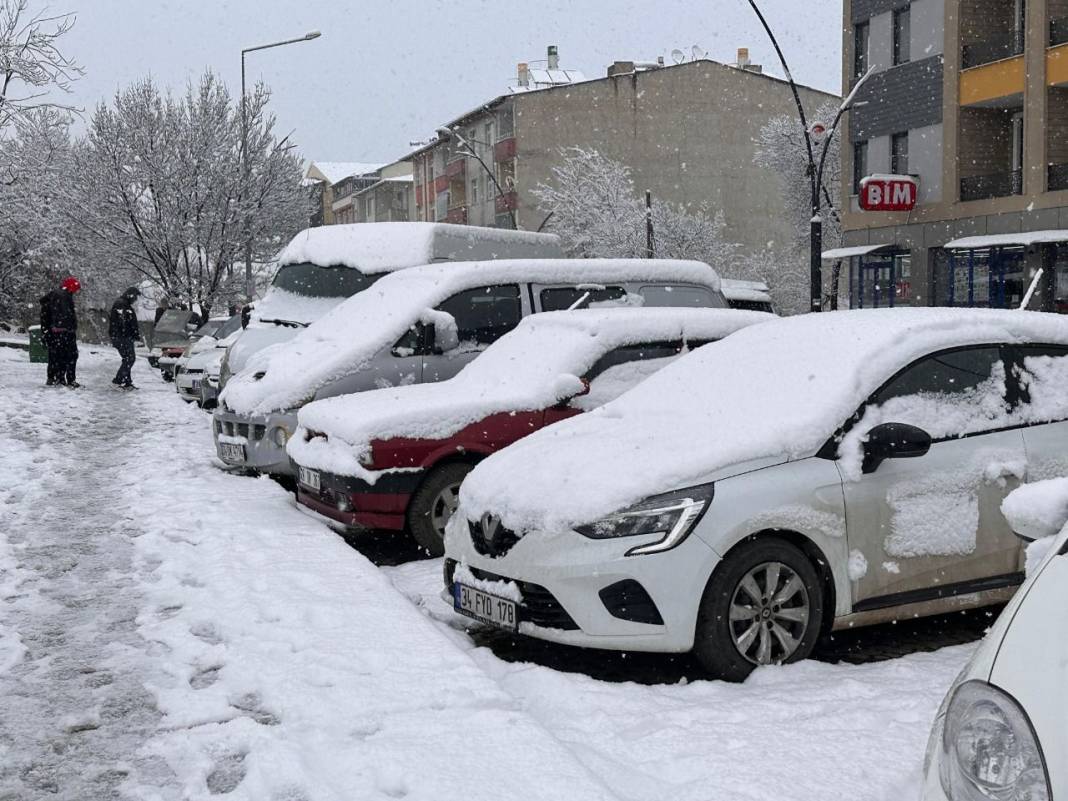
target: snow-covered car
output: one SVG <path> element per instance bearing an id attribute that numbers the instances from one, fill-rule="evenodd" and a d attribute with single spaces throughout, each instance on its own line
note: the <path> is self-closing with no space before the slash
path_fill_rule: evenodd
<path id="1" fill-rule="evenodd" d="M 1026 799 L 1040 801 L 1068 797 L 1068 702 L 1064 689 L 1068 679 L 1068 629 L 1064 612 L 1068 604 L 1068 480 L 1061 478 L 1028 484 L 1012 493 L 1003 504 L 1004 513 L 1022 539 L 1031 543 L 1027 550 L 1027 580 L 1003 612 L 954 683 L 936 717 L 925 762 L 924 801 L 986 801 L 990 799 Z"/>
<path id="2" fill-rule="evenodd" d="M 268 473 L 293 475 L 285 447 L 296 426 L 298 410 L 313 400 L 403 384 L 428 383 L 450 379 L 492 343 L 517 326 L 529 314 L 599 303 L 635 303 L 652 306 L 726 307 L 715 271 L 703 262 L 639 259 L 531 259 L 423 265 L 380 278 L 372 290 L 351 297 L 288 342 L 268 349 L 253 357 L 241 373 L 232 377 L 221 393 L 214 426 L 218 457 L 229 464 Z"/>
<path id="3" fill-rule="evenodd" d="M 263 298 L 254 304 L 246 330 L 228 350 L 221 369 L 220 384 L 224 387 L 230 376 L 241 371 L 252 355 L 269 346 L 288 341 L 347 298 L 367 289 L 388 273 L 422 264 L 504 258 L 556 258 L 564 255 L 556 235 L 473 226 L 418 222 L 392 222 L 384 223 L 344 224 L 309 228 L 297 234 L 278 255 L 278 271 Z"/>
<path id="4" fill-rule="evenodd" d="M 204 364 L 204 375 L 200 385 L 200 395 L 199 404 L 202 409 L 212 410 L 216 407 L 218 395 L 220 391 L 220 377 L 222 364 L 226 353 L 225 349 L 220 349 Z"/>
<path id="5" fill-rule="evenodd" d="M 211 318 L 190 335 L 188 343 L 172 366 L 172 375 L 175 379 L 176 391 L 181 395 L 181 390 L 177 385 L 178 379 L 188 363 L 189 359 L 196 354 L 215 347 L 216 339 L 219 330 L 228 320 L 233 319 L 229 316 L 220 316 Z M 240 323 L 238 318 L 238 328 Z"/>
<path id="6" fill-rule="evenodd" d="M 550 641 L 613 649 L 694 653 L 712 675 L 742 679 L 756 666 L 805 658 L 823 631 L 982 605 L 1008 599 L 1021 581 L 1022 550 L 999 508 L 1016 484 L 1062 463 L 1068 444 L 1068 346 L 1068 321 L 1057 315 L 1013 311 L 909 308 L 839 312 L 771 320 L 688 355 L 600 410 L 544 429 L 481 462 L 466 478 L 446 536 L 448 591 L 461 611 L 504 610 L 486 619 Z"/>
<path id="7" fill-rule="evenodd" d="M 211 335 L 204 336 L 191 345 L 176 368 L 175 379 L 176 390 L 183 400 L 204 405 L 202 388 L 207 376 L 208 369 L 220 364 L 226 349 L 241 335 L 241 316 L 237 314 L 224 319 Z"/>
<path id="8" fill-rule="evenodd" d="M 731 308 L 743 310 L 748 310 L 775 313 L 773 301 L 766 283 L 759 281 L 733 279 L 723 278 L 722 283 L 722 290 Z"/>
<path id="9" fill-rule="evenodd" d="M 192 333 L 197 330 L 196 322 L 197 318 L 195 312 L 173 309 L 164 312 L 153 328 L 148 359 L 150 365 L 159 368 L 165 381 L 172 381 L 175 366 L 189 344 Z"/>
<path id="10" fill-rule="evenodd" d="M 388 388 L 316 401 L 299 410 L 297 429 L 286 448 L 297 469 L 299 502 L 330 518 L 354 527 L 407 530 L 428 553 L 442 555 L 445 524 L 455 507 L 459 487 L 464 477 L 480 459 L 547 425 L 603 405 L 693 348 L 718 340 L 743 327 L 770 319 L 766 314 L 725 309 L 617 308 L 551 312 L 527 317 L 453 378 L 439 383 Z"/>

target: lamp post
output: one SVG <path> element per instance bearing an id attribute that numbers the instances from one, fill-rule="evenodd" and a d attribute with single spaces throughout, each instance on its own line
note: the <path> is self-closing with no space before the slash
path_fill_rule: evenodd
<path id="1" fill-rule="evenodd" d="M 816 161 L 814 136 L 816 127 L 808 124 L 796 84 L 775 36 L 755 0 L 748 0 L 770 40 L 777 55 L 791 90 L 796 107 L 806 147 L 807 163 L 806 173 L 809 177 L 812 216 L 810 222 L 810 310 L 814 312 L 822 311 L 822 219 L 823 195 L 827 194 L 823 184 L 823 174 L 827 153 L 843 114 L 856 104 L 855 98 L 859 90 L 872 73 L 874 68 L 868 70 L 857 82 L 838 109 L 832 125 L 824 132 L 821 153 Z"/>
<path id="2" fill-rule="evenodd" d="M 500 184 L 494 172 L 477 153 L 471 143 L 458 132 L 448 128 L 442 127 L 437 130 L 438 137 L 445 143 L 455 139 L 458 144 L 460 152 L 475 159 L 487 174 L 494 185 L 498 196 L 504 198 L 506 194 Z M 514 208 L 509 208 L 509 213 L 513 229 L 517 229 L 517 221 Z M 491 144 L 476 141 L 475 144 L 481 144 L 487 147 Z"/>
<path id="3" fill-rule="evenodd" d="M 316 39 L 321 36 L 321 31 L 313 30 L 300 37 L 247 48 L 241 50 L 241 159 L 243 178 L 243 192 L 249 192 L 250 168 L 248 157 L 248 120 L 246 92 L 246 74 L 245 57 L 248 53 Z M 253 290 L 250 218 L 246 214 L 245 229 L 245 288 L 246 302 L 251 302 L 253 298 Z"/>

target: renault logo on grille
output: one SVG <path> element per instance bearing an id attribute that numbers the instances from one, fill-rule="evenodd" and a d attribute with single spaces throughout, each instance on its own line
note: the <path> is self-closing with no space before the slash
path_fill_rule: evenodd
<path id="1" fill-rule="evenodd" d="M 496 516 L 487 512 L 482 515 L 481 520 L 482 533 L 485 540 L 490 543 L 494 542 L 500 529 L 500 519 Z"/>

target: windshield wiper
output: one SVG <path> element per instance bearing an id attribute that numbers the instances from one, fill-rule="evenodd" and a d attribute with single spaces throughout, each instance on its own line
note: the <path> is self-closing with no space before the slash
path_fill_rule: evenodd
<path id="1" fill-rule="evenodd" d="M 278 319 L 261 319 L 261 322 L 296 328 L 307 327 L 307 323 L 297 321 Z"/>

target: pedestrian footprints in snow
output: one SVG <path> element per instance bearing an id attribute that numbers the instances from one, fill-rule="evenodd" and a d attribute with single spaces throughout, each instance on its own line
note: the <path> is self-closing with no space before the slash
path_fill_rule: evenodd
<path id="1" fill-rule="evenodd" d="M 213 795 L 220 795 L 229 793 L 236 789 L 246 774 L 246 769 L 244 762 L 247 755 L 245 752 L 235 751 L 223 755 L 216 760 L 213 769 L 208 775 L 206 781 L 208 791 Z"/>

